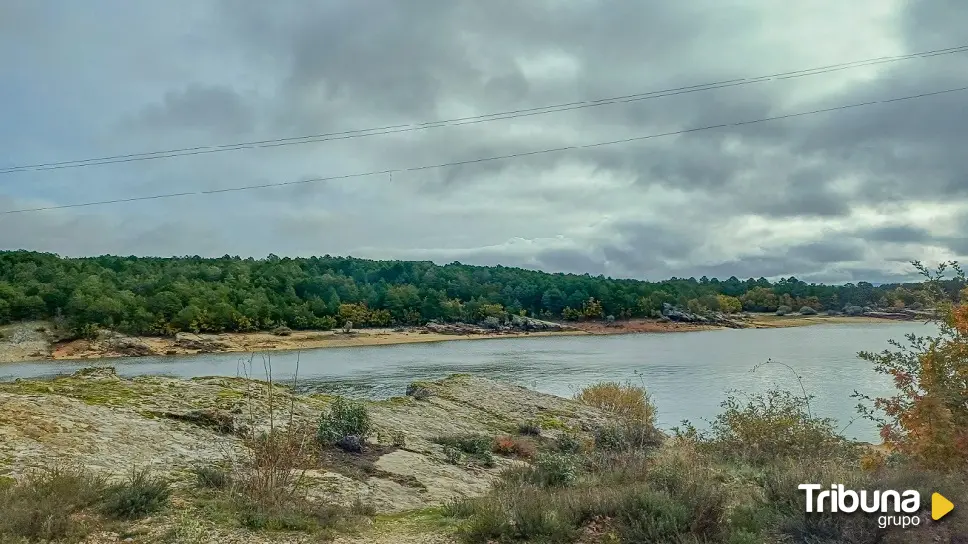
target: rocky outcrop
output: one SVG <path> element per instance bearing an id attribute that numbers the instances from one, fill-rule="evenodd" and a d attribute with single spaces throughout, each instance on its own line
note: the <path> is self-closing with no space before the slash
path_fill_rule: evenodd
<path id="1" fill-rule="evenodd" d="M 220 341 L 210 337 L 201 335 L 189 335 L 182 333 L 177 333 L 174 345 L 179 348 L 196 351 L 200 353 L 213 353 L 227 350 L 230 346 Z"/>
<path id="2" fill-rule="evenodd" d="M 553 322 L 541 320 L 523 316 L 512 315 L 509 324 L 512 329 L 525 331 L 540 332 L 555 332 L 567 330 L 573 330 L 573 327 Z"/>
<path id="3" fill-rule="evenodd" d="M 918 318 L 918 312 L 911 310 L 894 310 L 890 311 L 869 311 L 862 314 L 862 316 L 882 319 L 901 320 L 913 320 Z"/>
<path id="4" fill-rule="evenodd" d="M 331 404 L 331 396 L 293 394 L 287 387 L 238 378 L 205 378 L 184 380 L 162 377 L 120 378 L 111 367 L 100 367 L 53 379 L 0 383 L 0 472 L 16 477 L 24 471 L 60 462 L 81 464 L 108 475 L 125 475 L 134 466 L 150 465 L 166 478 L 191 486 L 191 467 L 236 459 L 244 445 L 239 433 L 248 427 L 257 432 L 267 429 L 270 418 L 278 429 L 293 424 L 314 431 L 320 414 Z M 374 428 L 365 448 L 362 442 L 341 444 L 348 451 L 365 450 L 362 454 L 339 451 L 307 472 L 308 491 L 313 497 L 351 504 L 361 498 L 386 513 L 425 508 L 462 496 L 470 496 L 486 492 L 497 473 L 517 461 L 500 457 L 493 468 L 449 464 L 435 438 L 442 435 L 477 433 L 495 436 L 515 432 L 521 422 L 538 421 L 549 426 L 543 435 L 553 436 L 565 427 L 590 430 L 608 419 L 603 413 L 569 399 L 543 394 L 519 386 L 463 375 L 420 383 L 411 391 L 424 390 L 423 400 L 405 396 L 367 403 Z M 377 444 L 381 436 L 405 436 L 405 444 Z M 362 472 L 359 464 L 368 463 Z"/>
<path id="5" fill-rule="evenodd" d="M 462 322 L 448 323 L 428 322 L 425 327 L 427 331 L 438 334 L 457 335 L 473 335 L 503 333 L 532 332 L 562 332 L 576 329 L 568 325 L 521 316 L 513 315 L 506 321 L 501 321 L 495 318 L 489 318 L 480 325 L 470 324 Z"/>
<path id="6" fill-rule="evenodd" d="M 149 356 L 156 355 L 156 352 L 144 342 L 137 339 L 119 335 L 104 339 L 102 342 L 103 346 L 106 351 L 122 356 L 129 357 Z"/>
<path id="7" fill-rule="evenodd" d="M 712 312 L 707 315 L 702 315 L 689 312 L 673 306 L 668 303 L 663 303 L 661 315 L 666 319 L 675 322 L 692 323 L 719 326 L 730 328 L 748 328 L 747 324 L 730 318 L 723 314 L 716 312 Z"/>

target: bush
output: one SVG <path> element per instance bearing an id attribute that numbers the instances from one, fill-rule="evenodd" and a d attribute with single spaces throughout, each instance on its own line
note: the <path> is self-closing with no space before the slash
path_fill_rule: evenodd
<path id="1" fill-rule="evenodd" d="M 561 453 L 572 454 L 576 454 L 581 452 L 583 448 L 583 444 L 577 434 L 570 432 L 564 432 L 556 439 L 556 449 Z"/>
<path id="2" fill-rule="evenodd" d="M 434 438 L 434 442 L 445 446 L 449 446 L 465 453 L 474 455 L 487 453 L 491 453 L 494 442 L 494 439 L 486 435 L 478 434 L 468 434 L 464 435 L 447 435 Z"/>
<path id="3" fill-rule="evenodd" d="M 501 320 L 494 316 L 487 316 L 482 322 L 482 326 L 485 328 L 495 330 L 501 328 L 502 324 Z"/>
<path id="4" fill-rule="evenodd" d="M 676 433 L 679 437 L 696 441 L 700 448 L 722 456 L 760 465 L 786 458 L 816 459 L 854 453 L 848 441 L 836 431 L 835 423 L 832 419 L 813 416 L 804 408 L 809 400 L 786 391 L 771 390 L 764 394 L 749 395 L 745 403 L 739 400 L 735 394 L 731 394 L 721 404 L 723 411 L 712 421 L 708 432 L 700 433 L 687 421 L 685 430 L 676 428 Z"/>
<path id="5" fill-rule="evenodd" d="M 907 336 L 908 346 L 892 341 L 897 350 L 878 353 L 861 352 L 860 357 L 873 363 L 877 372 L 891 376 L 897 390 L 894 395 L 874 398 L 855 393 L 859 397 L 870 402 L 879 415 L 868 407 L 862 407 L 862 414 L 881 424 L 881 436 L 891 448 L 915 460 L 921 466 L 941 470 L 963 470 L 968 464 L 968 389 L 965 385 L 965 378 L 968 374 L 968 295 L 968 289 L 962 289 L 959 304 L 951 304 L 947 291 L 946 268 L 951 267 L 955 272 L 953 283 L 964 286 L 968 279 L 956 262 L 942 264 L 934 272 L 915 261 L 915 266 L 926 279 L 924 293 L 938 310 L 939 335 L 925 337 Z"/>
<path id="6" fill-rule="evenodd" d="M 364 403 L 346 400 L 342 397 L 336 397 L 328 411 L 321 414 L 317 432 L 317 439 L 321 444 L 333 445 L 342 439 L 349 436 L 356 436 L 362 444 L 369 435 L 371 428 L 369 413 Z"/>
<path id="7" fill-rule="evenodd" d="M 104 480 L 83 469 L 56 467 L 28 474 L 20 481 L 7 485 L 0 484 L 0 541 L 5 542 L 22 538 L 31 541 L 45 541 L 67 539 L 77 540 L 83 538 L 89 531 L 84 519 L 76 516 L 78 512 L 96 503 L 100 498 L 105 488 Z"/>
<path id="8" fill-rule="evenodd" d="M 353 522 L 364 513 L 339 506 L 320 502 L 311 502 L 302 497 L 294 497 L 288 500 L 272 503 L 267 503 L 242 499 L 236 506 L 240 524 L 247 529 L 265 531 L 321 531 L 327 536 L 332 536 L 334 531 Z"/>
<path id="9" fill-rule="evenodd" d="M 576 400 L 583 403 L 624 418 L 638 421 L 648 425 L 654 425 L 656 414 L 655 408 L 649 396 L 644 388 L 635 386 L 630 383 L 621 384 L 616 382 L 602 382 L 583 388 L 576 396 Z"/>
<path id="10" fill-rule="evenodd" d="M 171 494 L 171 490 L 168 482 L 152 475 L 149 469 L 134 469 L 126 480 L 108 487 L 102 507 L 102 511 L 107 515 L 121 519 L 136 519 L 161 510 L 167 505 Z"/>
<path id="11" fill-rule="evenodd" d="M 474 460 L 480 465 L 487 468 L 492 468 L 496 465 L 496 461 L 492 452 L 491 451 L 487 451 L 475 455 Z"/>
<path id="12" fill-rule="evenodd" d="M 664 437 L 660 431 L 651 425 L 643 424 L 633 420 L 622 421 L 622 422 L 603 425 L 595 429 L 594 436 L 595 448 L 602 451 L 625 451 L 651 449 L 660 446 Z"/>
<path id="13" fill-rule="evenodd" d="M 492 451 L 497 454 L 507 456 L 511 456 L 529 459 L 533 457 L 536 453 L 536 447 L 531 441 L 514 437 L 506 436 L 495 440 Z"/>
<path id="14" fill-rule="evenodd" d="M 535 459 L 535 465 L 533 471 L 534 483 L 544 486 L 565 486 L 574 483 L 578 476 L 578 464 L 575 457 L 571 455 L 556 453 L 549 454 L 539 454 Z"/>
<path id="15" fill-rule="evenodd" d="M 91 340 L 96 340 L 99 336 L 99 329 L 97 325 L 92 323 L 87 323 L 74 327 L 71 331 L 71 336 L 78 339 Z"/>
<path id="16" fill-rule="evenodd" d="M 626 454 L 589 465 L 591 470 L 577 477 L 578 464 L 575 456 L 540 455 L 535 467 L 509 470 L 488 495 L 462 503 L 450 509 L 468 520 L 458 530 L 467 542 L 510 541 L 546 542 L 573 542 L 580 539 L 584 529 L 593 523 L 597 530 L 592 533 L 601 538 L 589 542 L 727 542 L 729 529 L 726 508 L 729 497 L 722 486 L 709 485 L 714 475 L 709 468 L 692 458 L 670 459 L 660 456 L 652 464 L 675 476 L 661 477 L 648 473 L 639 454 Z"/>
<path id="17" fill-rule="evenodd" d="M 445 457 L 452 464 L 458 464 L 462 459 L 462 453 L 469 455 L 471 460 L 484 467 L 492 467 L 496 464 L 492 452 L 496 440 L 488 436 L 477 434 L 469 434 L 467 435 L 448 435 L 435 438 L 434 442 L 443 445 Z"/>
<path id="18" fill-rule="evenodd" d="M 518 430 L 519 434 L 529 436 L 540 436 L 542 431 L 541 425 L 539 421 L 533 420 L 529 421 L 518 423 Z"/>
<path id="19" fill-rule="evenodd" d="M 196 477 L 196 482 L 199 487 L 210 489 L 223 489 L 227 488 L 231 485 L 232 481 L 231 475 L 227 472 L 218 467 L 202 465 L 193 468 L 193 472 Z"/>
<path id="20" fill-rule="evenodd" d="M 443 449 L 444 456 L 448 463 L 455 465 L 459 464 L 462 460 L 463 456 L 461 450 L 453 446 L 445 445 Z"/>
<path id="21" fill-rule="evenodd" d="M 289 327 L 285 326 L 281 326 L 274 328 L 271 332 L 272 335 L 283 337 L 291 336 L 292 331 Z"/>

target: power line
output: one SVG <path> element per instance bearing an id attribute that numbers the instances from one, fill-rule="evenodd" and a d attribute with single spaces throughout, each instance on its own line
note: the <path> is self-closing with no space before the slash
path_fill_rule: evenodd
<path id="1" fill-rule="evenodd" d="M 719 124 L 595 143 L 554 148 L 528 152 L 436 164 L 315 178 L 293 181 L 252 185 L 230 188 L 182 192 L 81 203 L 3 211 L 0 215 L 13 214 L 121 203 L 178 197 L 224 193 L 321 182 L 426 170 L 509 159 L 574 150 L 591 148 L 665 137 L 728 127 L 735 127 L 843 110 L 881 104 L 917 99 L 968 90 L 968 86 L 887 99 L 871 101 L 751 120 Z"/>
<path id="2" fill-rule="evenodd" d="M 480 123 L 625 103 L 771 81 L 804 77 L 880 64 L 959 53 L 968 52 L 968 44 L 959 46 L 903 55 L 867 59 L 807 69 L 748 78 L 735 79 L 586 101 L 580 101 L 466 117 L 412 124 L 396 125 L 347 131 L 210 146 L 202 146 L 93 158 L 15 166 L 0 169 L 0 175 L 29 171 L 43 171 L 152 160 L 262 148 L 267 148 L 350 139 Z"/>

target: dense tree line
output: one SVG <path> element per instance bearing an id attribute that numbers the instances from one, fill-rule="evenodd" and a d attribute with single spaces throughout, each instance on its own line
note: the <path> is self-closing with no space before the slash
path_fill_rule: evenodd
<path id="1" fill-rule="evenodd" d="M 546 318 L 579 319 L 657 317 L 664 302 L 699 312 L 774 311 L 783 306 L 798 309 L 807 306 L 819 311 L 840 310 L 846 306 L 911 307 L 924 303 L 919 284 L 875 286 L 865 282 L 842 285 L 809 284 L 792 277 L 773 282 L 762 279 L 675 278 L 658 282 L 542 272 L 501 266 L 485 267 L 454 263 L 442 266 L 430 262 L 382 261 L 337 257 L 283 258 L 273 255 L 263 259 L 181 257 L 171 258 L 101 256 L 86 258 L 65 258 L 50 254 L 22 251 L 0 252 L 0 322 L 53 318 L 76 332 L 103 326 L 137 334 L 172 334 L 179 331 L 211 332 L 265 330 L 284 325 L 294 329 L 328 329 L 351 321 L 356 327 L 421 324 L 429 320 L 450 321 L 478 321 L 515 314 Z"/>

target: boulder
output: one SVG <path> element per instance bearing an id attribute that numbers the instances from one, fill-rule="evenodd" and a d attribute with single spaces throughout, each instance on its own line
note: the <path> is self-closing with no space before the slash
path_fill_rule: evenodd
<path id="1" fill-rule="evenodd" d="M 363 453 L 363 442 L 358 435 L 348 435 L 337 441 L 336 446 L 344 451 L 354 453 Z"/>

